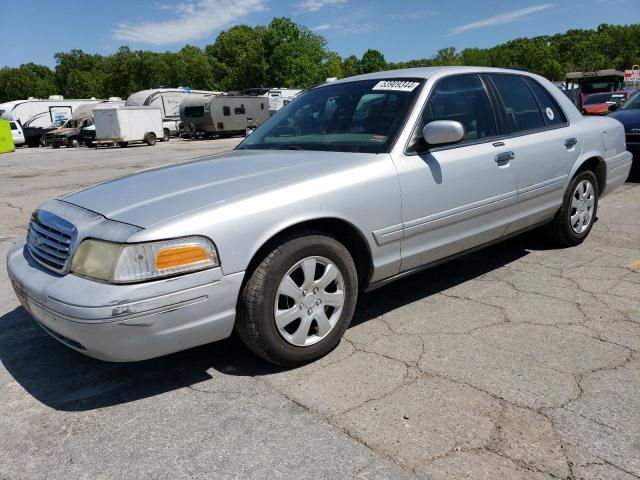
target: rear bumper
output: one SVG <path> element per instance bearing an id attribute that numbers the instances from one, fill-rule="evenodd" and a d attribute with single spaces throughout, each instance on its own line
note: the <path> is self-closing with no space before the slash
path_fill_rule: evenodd
<path id="1" fill-rule="evenodd" d="M 226 338 L 232 333 L 235 319 L 236 303 L 244 273 L 223 276 L 219 268 L 159 281 L 133 285 L 111 285 L 90 280 L 71 274 L 59 276 L 37 265 L 25 250 L 23 241 L 10 251 L 7 258 L 8 273 L 16 294 L 24 307 L 49 334 L 64 344 L 86 355 L 103 360 L 120 362 L 145 360 Z"/>
<path id="2" fill-rule="evenodd" d="M 633 157 L 632 153 L 628 151 L 625 151 L 615 156 L 610 158 L 606 162 L 607 166 L 606 185 L 603 191 L 600 195 L 601 197 L 609 193 L 619 186 L 625 183 L 631 170 Z"/>

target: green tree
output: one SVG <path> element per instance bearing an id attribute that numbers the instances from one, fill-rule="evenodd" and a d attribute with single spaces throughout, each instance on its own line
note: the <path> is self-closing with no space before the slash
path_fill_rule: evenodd
<path id="1" fill-rule="evenodd" d="M 363 55 L 359 63 L 359 67 L 358 71 L 362 74 L 380 71 L 387 69 L 387 63 L 383 54 L 377 50 L 369 49 Z"/>
<path id="2" fill-rule="evenodd" d="M 204 49 L 209 57 L 215 82 L 222 90 L 232 90 L 259 86 L 265 84 L 265 74 L 267 67 L 263 43 L 264 27 L 255 28 L 245 25 L 239 25 L 221 33 L 213 43 Z"/>
<path id="3" fill-rule="evenodd" d="M 341 69 L 344 77 L 350 77 L 358 74 L 360 70 L 360 61 L 355 55 L 351 55 L 343 59 Z"/>
<path id="4" fill-rule="evenodd" d="M 315 34 L 305 27 L 298 25 L 287 18 L 275 18 L 263 32 L 263 40 L 264 52 L 268 67 L 265 73 L 265 82 L 267 86 L 290 87 L 308 87 L 323 81 L 323 63 L 327 57 L 326 40 L 322 36 Z"/>

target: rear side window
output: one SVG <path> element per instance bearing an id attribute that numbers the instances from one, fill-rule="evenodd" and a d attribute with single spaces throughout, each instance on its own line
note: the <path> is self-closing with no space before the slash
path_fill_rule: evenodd
<path id="1" fill-rule="evenodd" d="M 476 74 L 447 77 L 439 81 L 435 86 L 424 108 L 421 119 L 414 132 L 411 151 L 426 147 L 422 134 L 422 130 L 427 123 L 437 120 L 450 120 L 460 122 L 464 128 L 464 135 L 463 140 L 471 141 L 497 135 L 496 125 L 491 104 L 483 83 Z"/>
<path id="2" fill-rule="evenodd" d="M 537 102 L 531 90 L 525 81 L 521 76 L 511 75 L 492 74 L 491 78 L 502 100 L 512 132 L 520 132 L 545 127 L 545 122 Z"/>
<path id="3" fill-rule="evenodd" d="M 547 126 L 561 125 L 566 123 L 567 119 L 557 103 L 550 93 L 536 81 L 530 78 L 526 78 L 525 80 L 533 92 L 540 106 L 543 113 L 543 118 Z"/>
<path id="4" fill-rule="evenodd" d="M 244 105 L 239 106 L 241 107 L 235 107 L 234 112 L 235 115 L 242 115 L 246 114 L 245 108 Z"/>
<path id="5" fill-rule="evenodd" d="M 224 106 L 223 109 L 223 115 L 225 116 L 229 116 L 231 115 L 231 111 L 229 106 Z"/>
<path id="6" fill-rule="evenodd" d="M 17 127 L 15 122 L 10 122 L 10 129 L 13 130 L 17 130 Z"/>

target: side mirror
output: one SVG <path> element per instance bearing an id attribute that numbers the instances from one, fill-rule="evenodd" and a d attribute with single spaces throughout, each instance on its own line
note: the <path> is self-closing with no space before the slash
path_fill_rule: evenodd
<path id="1" fill-rule="evenodd" d="M 460 122 L 448 120 L 437 120 L 429 123 L 423 128 L 423 136 L 428 145 L 438 145 L 458 142 L 464 138 L 464 127 Z"/>
<path id="2" fill-rule="evenodd" d="M 608 105 L 608 111 L 611 112 L 615 111 L 619 108 L 619 104 L 615 103 Z"/>

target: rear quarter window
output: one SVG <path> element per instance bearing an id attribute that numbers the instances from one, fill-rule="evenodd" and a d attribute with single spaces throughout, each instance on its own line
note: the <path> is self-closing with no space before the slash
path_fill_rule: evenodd
<path id="1" fill-rule="evenodd" d="M 490 77 L 498 92 L 504 106 L 512 132 L 517 133 L 542 128 L 546 126 L 544 118 L 537 101 L 528 85 L 525 81 L 523 77 L 517 75 L 499 74 L 494 74 Z"/>
<path id="2" fill-rule="evenodd" d="M 540 106 L 543 113 L 543 118 L 546 125 L 551 126 L 562 125 L 567 123 L 566 117 L 556 101 L 548 91 L 534 79 L 526 78 L 525 80 L 533 92 Z"/>

